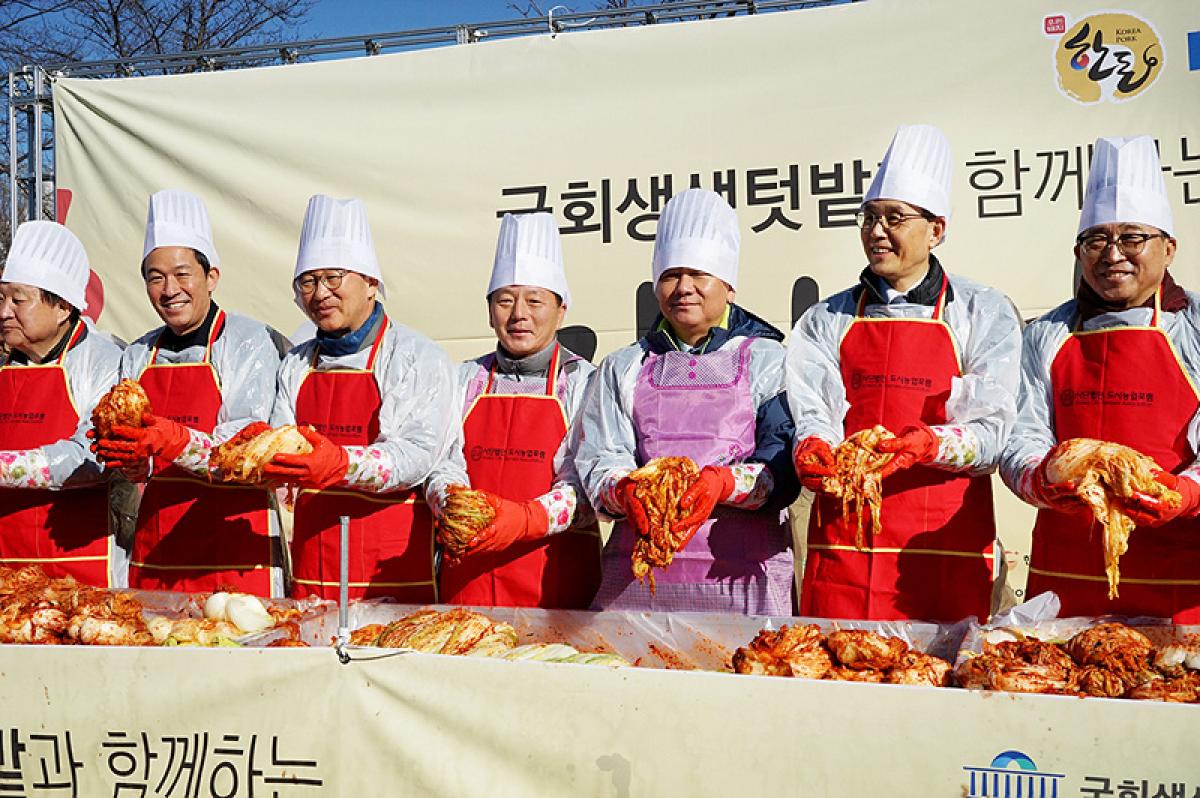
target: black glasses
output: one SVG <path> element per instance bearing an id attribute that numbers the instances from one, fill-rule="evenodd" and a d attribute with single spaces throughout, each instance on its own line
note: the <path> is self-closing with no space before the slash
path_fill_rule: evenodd
<path id="1" fill-rule="evenodd" d="M 349 270 L 343 269 L 334 269 L 321 274 L 307 273 L 295 279 L 294 283 L 295 287 L 302 295 L 309 296 L 316 292 L 318 283 L 332 292 L 339 289 L 345 276 Z"/>
<path id="2" fill-rule="evenodd" d="M 1108 250 L 1109 247 L 1115 244 L 1125 258 L 1134 257 L 1141 253 L 1148 241 L 1155 238 L 1170 238 L 1166 233 L 1155 233 L 1129 232 L 1113 237 L 1103 233 L 1084 234 L 1076 239 L 1077 244 L 1090 256 L 1097 256 Z"/>
<path id="3" fill-rule="evenodd" d="M 859 210 L 855 216 L 856 223 L 862 230 L 870 230 L 879 222 L 885 231 L 902 225 L 910 219 L 921 218 L 928 219 L 927 214 L 917 213 L 910 214 L 898 212 L 891 212 L 880 215 L 870 211 Z"/>

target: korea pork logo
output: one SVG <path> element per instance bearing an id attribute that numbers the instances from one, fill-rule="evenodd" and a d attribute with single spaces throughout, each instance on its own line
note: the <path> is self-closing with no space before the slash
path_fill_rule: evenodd
<path id="1" fill-rule="evenodd" d="M 1059 90 L 1081 104 L 1129 101 L 1148 90 L 1156 81 L 1162 71 L 1165 55 L 1161 39 L 1149 22 L 1130 13 L 1113 11 L 1094 14 L 1081 19 L 1069 26 L 1063 16 L 1045 17 L 1042 30 L 1049 35 L 1061 33 L 1057 40 L 1055 63 Z"/>
<path id="2" fill-rule="evenodd" d="M 1031 758 L 1020 751 L 1010 750 L 998 754 L 988 767 L 963 766 L 963 770 L 970 776 L 963 793 L 965 798 L 1057 798 L 1060 794 L 1059 787 L 1066 774 L 1040 772 Z"/>

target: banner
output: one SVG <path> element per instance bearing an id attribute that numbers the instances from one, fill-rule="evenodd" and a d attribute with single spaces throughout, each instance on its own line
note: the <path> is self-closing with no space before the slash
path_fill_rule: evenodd
<path id="1" fill-rule="evenodd" d="M 853 284 L 866 262 L 852 218 L 898 123 L 933 123 L 945 131 L 955 151 L 954 212 L 938 255 L 948 269 L 1004 290 L 1028 319 L 1064 301 L 1073 293 L 1073 246 L 1093 140 L 1100 136 L 1149 134 L 1158 138 L 1180 244 L 1172 272 L 1185 287 L 1200 288 L 1200 121 L 1195 102 L 1200 93 L 1200 3 L 1171 0 L 1131 0 L 1117 10 L 1085 0 L 1049 4 L 1032 0 L 873 0 L 839 6 L 628 29 L 526 37 L 386 56 L 215 73 L 109 80 L 59 79 L 55 84 L 58 181 L 72 198 L 67 223 L 82 238 L 107 290 L 102 325 L 129 340 L 158 324 L 138 272 L 148 195 L 165 187 L 187 187 L 208 203 L 223 264 L 217 301 L 293 335 L 304 322 L 290 289 L 301 221 L 309 195 L 359 196 L 366 201 L 393 317 L 434 337 L 458 360 L 474 357 L 495 347 L 483 303 L 501 214 L 546 209 L 559 219 L 573 303 L 565 323 L 588 328 L 568 342 L 588 356 L 587 331 L 595 334 L 594 360 L 634 340 L 658 309 L 648 284 L 656 216 L 673 192 L 695 185 L 719 191 L 737 210 L 743 236 L 737 302 L 786 331 L 806 304 Z M 997 517 L 1007 548 L 1027 552 L 1033 510 L 997 485 Z M 1009 583 L 1023 585 L 1024 563 L 1019 556 Z"/>
<path id="2" fill-rule="evenodd" d="M 574 304 L 566 323 L 587 326 L 598 335 L 597 358 L 635 338 L 638 286 L 647 281 L 657 214 L 670 194 L 694 184 L 721 192 L 738 210 L 743 240 L 737 302 L 787 331 L 796 305 L 851 285 L 865 263 L 852 217 L 898 123 L 927 122 L 944 129 L 955 151 L 954 213 L 940 257 L 948 269 L 1002 289 L 1029 318 L 1067 299 L 1072 289 L 1072 249 L 1091 145 L 1097 136 L 1151 134 L 1159 141 L 1180 244 L 1175 273 L 1182 285 L 1200 288 L 1193 247 L 1200 238 L 1200 68 L 1196 56 L 1200 4 L 1175 0 L 1131 0 L 1116 9 L 1089 0 L 989 2 L 985 0 L 871 1 L 831 7 L 608 31 L 559 33 L 368 58 L 181 76 L 54 82 L 58 183 L 72 194 L 68 225 L 81 236 L 107 291 L 102 325 L 129 339 L 157 324 L 138 272 L 148 194 L 164 187 L 182 187 L 198 193 L 209 205 L 223 265 L 217 301 L 292 334 L 303 322 L 289 288 L 303 212 L 309 195 L 358 196 L 367 204 L 394 317 L 440 340 L 455 358 L 473 357 L 494 347 L 483 300 L 501 213 L 548 209 L 559 219 Z M 644 295 L 643 322 L 655 305 Z"/>
<path id="3" fill-rule="evenodd" d="M 1091 698 L 985 693 L 962 690 L 688 672 L 358 651 L 370 659 L 341 665 L 332 649 L 213 650 L 1 646 L 0 782 L 6 795 L 213 798 L 363 796 L 548 796 L 814 795 L 1024 798 L 1030 796 L 1194 796 L 1200 789 L 1194 706 Z"/>

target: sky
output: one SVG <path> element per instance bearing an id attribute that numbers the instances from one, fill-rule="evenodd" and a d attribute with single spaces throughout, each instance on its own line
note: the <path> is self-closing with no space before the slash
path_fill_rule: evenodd
<path id="1" fill-rule="evenodd" d="M 302 37 L 319 38 L 395 32 L 420 28 L 448 26 L 458 24 L 520 18 L 521 14 L 514 10 L 507 0 L 317 0 L 300 32 Z M 578 0 L 573 3 L 563 4 L 581 11 L 594 7 L 590 0 Z M 522 9 L 528 6 L 527 0 L 512 0 Z M 544 1 L 541 6 L 544 10 L 556 3 Z"/>

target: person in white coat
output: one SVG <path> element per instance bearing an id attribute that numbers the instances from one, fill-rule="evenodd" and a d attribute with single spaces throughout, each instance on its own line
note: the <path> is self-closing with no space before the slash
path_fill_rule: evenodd
<path id="1" fill-rule="evenodd" d="M 802 483 L 817 494 L 809 522 L 808 549 L 800 603 L 801 614 L 823 617 L 887 620 L 914 619 L 954 621 L 970 615 L 985 619 L 990 610 L 996 531 L 990 479 L 1015 416 L 1020 350 L 1020 323 L 1011 301 L 999 291 L 946 271 L 932 250 L 944 239 L 951 214 L 952 155 L 945 135 L 930 125 L 905 125 L 896 132 L 859 212 L 860 240 L 868 263 L 855 285 L 814 305 L 798 320 L 787 347 L 787 393 L 796 426 L 796 469 Z M 832 472 L 834 447 L 853 434 L 881 425 L 896 436 L 878 447 L 894 456 L 883 472 L 879 527 L 857 513 L 843 513 L 843 502 L 825 492 L 825 480 Z"/>
<path id="2" fill-rule="evenodd" d="M 143 427 L 117 427 L 113 439 L 97 442 L 101 457 L 127 474 L 148 481 L 140 505 L 130 573 L 130 587 L 197 592 L 227 587 L 258 595 L 280 597 L 286 594 L 279 518 L 273 495 L 262 488 L 210 482 L 208 472 L 210 450 L 250 425 L 268 420 L 275 394 L 275 375 L 281 354 L 274 332 L 261 322 L 221 309 L 213 297 L 222 270 L 206 208 L 200 197 L 181 189 L 167 189 L 150 196 L 140 268 L 148 298 L 163 324 L 131 343 L 122 356 L 120 378 L 139 381 L 149 398 L 152 412 Z"/>
<path id="3" fill-rule="evenodd" d="M 314 449 L 305 455 L 278 455 L 263 470 L 272 481 L 300 486 L 291 551 L 293 595 L 338 598 L 341 516 L 349 516 L 350 598 L 389 596 L 414 604 L 437 600 L 432 516 L 421 491 L 424 481 L 453 445 L 460 409 L 455 405 L 454 368 L 445 353 L 429 338 L 392 320 L 383 308 L 384 286 L 363 202 L 317 195 L 310 199 L 304 219 L 293 285 L 296 301 L 318 328 L 315 338 L 289 351 L 280 365 L 271 425 L 298 424 Z"/>
<path id="4" fill-rule="evenodd" d="M 600 578 L 600 545 L 598 529 L 575 470 L 569 443 L 571 430 L 595 367 L 557 342 L 557 334 L 571 303 L 557 224 L 550 213 L 503 216 L 486 297 L 489 322 L 497 337 L 496 350 L 459 366 L 458 388 L 463 417 L 457 446 L 428 480 L 428 495 L 437 513 L 448 486 L 454 483 L 485 491 L 496 513 L 495 521 L 474 538 L 460 563 L 443 558 L 440 574 L 441 600 L 446 603 L 586 609 L 594 596 Z"/>
<path id="5" fill-rule="evenodd" d="M 88 437 L 93 407 L 116 382 L 121 349 L 80 315 L 87 307 L 85 293 L 90 271 L 83 245 L 67 228 L 50 221 L 30 221 L 18 226 L 0 280 L 0 335 L 9 354 L 0 364 L 0 566 L 16 568 L 32 563 L 41 566 L 50 577 L 71 576 L 84 583 L 101 587 L 124 587 L 128 557 L 110 529 L 108 477 L 93 455 Z"/>
<path id="6" fill-rule="evenodd" d="M 592 607 L 599 609 L 634 609 L 778 615 L 791 614 L 794 575 L 790 536 L 779 517 L 798 492 L 789 456 L 793 431 L 784 396 L 784 351 L 781 332 L 734 303 L 738 279 L 740 235 L 735 211 L 716 193 L 693 188 L 671 197 L 660 218 L 651 270 L 661 314 L 650 333 L 632 345 L 613 352 L 603 360 L 578 422 L 575 464 L 593 505 L 619 519 L 603 551 L 601 586 Z M 694 531 L 667 568 L 654 572 L 655 590 L 633 577 L 630 558 L 637 537 L 649 534 L 645 508 L 632 492 L 628 474 L 656 457 L 686 455 L 702 468 L 699 482 L 680 500 L 687 513 L 676 533 Z"/>
<path id="7" fill-rule="evenodd" d="M 1082 277 L 1074 297 L 1030 324 L 1025 331 L 1018 421 L 1001 461 L 1001 473 L 1012 491 L 1040 509 L 1033 533 L 1028 593 L 1053 590 L 1060 598 L 1063 616 L 1115 614 L 1172 617 L 1179 623 L 1200 623 L 1200 439 L 1200 296 L 1179 286 L 1170 275 L 1176 253 L 1175 224 L 1155 142 L 1150 136 L 1097 139 L 1074 248 Z M 1120 557 L 1118 595 L 1110 597 L 1100 528 L 1074 491 L 1079 486 L 1049 479 L 1047 466 L 1079 437 L 1129 446 L 1156 461 L 1156 480 L 1179 495 L 1179 501 L 1168 503 L 1140 493 L 1124 501 L 1123 508 L 1138 524 L 1129 534 L 1127 551 Z"/>

